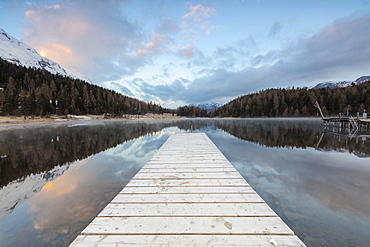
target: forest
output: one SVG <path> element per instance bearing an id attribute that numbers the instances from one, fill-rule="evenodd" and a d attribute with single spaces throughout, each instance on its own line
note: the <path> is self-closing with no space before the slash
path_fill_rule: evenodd
<path id="1" fill-rule="evenodd" d="M 149 113 L 154 113 L 159 114 L 172 112 L 171 110 L 163 108 L 158 104 L 151 102 L 146 102 L 120 94 L 111 90 L 79 80 L 52 74 L 47 71 L 19 66 L 0 59 L 0 115 L 28 115 L 47 116 L 53 114 L 63 115 L 72 114 L 98 114 L 108 113 L 113 116 L 121 116 L 125 114 L 139 115 Z"/>
<path id="2" fill-rule="evenodd" d="M 327 88 L 316 88 L 310 89 L 306 88 L 288 89 L 269 89 L 260 91 L 256 93 L 241 96 L 233 100 L 214 111 L 210 113 L 210 117 L 306 117 L 318 115 L 318 109 L 314 107 L 315 102 L 318 101 L 325 116 L 335 116 L 340 113 L 345 114 L 349 113 L 351 115 L 356 116 L 358 111 L 361 115 L 365 111 L 370 112 L 370 81 L 358 85 L 352 84 L 352 86 L 341 88 L 338 87 L 333 89 Z"/>
<path id="3" fill-rule="evenodd" d="M 301 117 L 318 116 L 318 111 L 313 105 L 318 101 L 325 116 L 334 116 L 340 113 L 354 115 L 358 113 L 370 112 L 370 81 L 344 88 L 316 88 L 310 89 L 306 88 L 288 89 L 281 88 L 264 90 L 239 97 L 222 106 L 214 111 L 207 114 L 206 110 L 192 106 L 183 106 L 175 110 L 163 108 L 158 104 L 151 102 L 146 102 L 120 94 L 111 90 L 79 80 L 52 74 L 44 70 L 34 69 L 15 65 L 4 60 L 0 59 L 0 115 L 48 116 L 52 114 L 62 115 L 73 114 L 93 114 L 97 115 L 108 113 L 113 116 L 120 117 L 126 114 L 137 115 L 152 113 L 160 114 L 169 113 L 187 117 Z"/>
<path id="4" fill-rule="evenodd" d="M 193 117 L 207 117 L 208 115 L 206 110 L 198 107 L 192 106 L 182 106 L 177 109 L 177 114 L 178 116 Z"/>

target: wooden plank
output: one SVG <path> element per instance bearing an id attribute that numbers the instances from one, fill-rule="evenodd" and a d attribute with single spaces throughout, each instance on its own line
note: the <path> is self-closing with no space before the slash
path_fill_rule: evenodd
<path id="1" fill-rule="evenodd" d="M 183 186 L 177 187 L 132 187 L 128 186 L 130 187 L 126 187 L 119 192 L 122 194 L 134 194 L 132 193 L 139 194 L 226 194 L 232 194 L 253 193 L 257 193 L 250 187 L 187 187 Z"/>
<path id="2" fill-rule="evenodd" d="M 167 163 L 162 162 L 158 163 L 148 163 L 144 166 L 145 168 L 160 169 L 165 169 L 184 168 L 233 168 L 233 166 L 227 163 L 220 163 L 222 162 L 214 163 L 207 163 L 191 162 L 193 163 L 186 162 L 188 163 L 180 162 L 182 163 L 169 162 Z"/>
<path id="3" fill-rule="evenodd" d="M 223 235 L 221 234 L 246 235 L 267 235 L 271 234 L 280 235 L 294 235 L 291 229 L 278 217 L 96 217 L 82 233 L 83 235 L 102 234 L 112 234 L 133 235 L 142 234 L 146 235 L 155 234 L 166 234 L 187 235 L 200 234 L 205 235 L 214 234 Z"/>
<path id="4" fill-rule="evenodd" d="M 153 247 L 178 246 L 223 246 L 225 247 L 230 246 L 275 246 L 270 242 L 275 240 L 277 246 L 294 247 L 304 246 L 297 236 L 281 235 L 245 235 L 243 236 L 237 235 L 165 235 L 79 235 L 75 241 L 73 247 L 88 247 L 93 246 L 100 247 L 115 246 L 119 247 L 123 246 L 128 247 L 135 246 L 149 246 Z"/>
<path id="5" fill-rule="evenodd" d="M 156 168 L 144 168 L 144 167 L 140 170 L 138 174 L 143 172 L 158 173 L 164 173 L 181 172 L 187 173 L 189 172 L 204 173 L 215 172 L 213 173 L 219 172 L 223 173 L 224 172 L 238 172 L 232 167 L 225 168 L 211 167 L 203 167 L 183 168 L 176 167 L 170 168 L 162 168 L 162 166 L 160 166 Z"/>
<path id="6" fill-rule="evenodd" d="M 274 246 L 305 246 L 292 231 L 248 184 L 204 133 L 182 134 L 171 136 L 168 140 L 117 196 L 111 202 L 85 229 L 76 239 L 71 246 L 198 246 Z"/>
<path id="7" fill-rule="evenodd" d="M 177 173 L 179 172 L 173 173 L 146 173 L 142 172 L 135 175 L 134 179 L 158 179 L 162 180 L 167 179 L 233 179 L 238 178 L 243 179 L 241 175 L 239 173 L 235 172 L 213 173 Z"/>
<path id="8" fill-rule="evenodd" d="M 208 216 L 221 217 L 225 216 L 234 217 L 241 217 L 262 216 L 277 217 L 277 215 L 266 203 L 230 203 L 227 204 L 223 203 L 185 203 L 187 204 L 179 203 L 173 203 L 163 204 L 163 203 L 147 205 L 147 204 L 136 203 L 134 204 L 109 204 L 97 217 L 121 217 L 144 216 L 163 216 L 184 217 L 188 216 L 197 217 L 204 217 Z"/>
<path id="9" fill-rule="evenodd" d="M 169 179 L 161 181 L 162 180 L 136 180 L 134 179 L 130 181 L 130 183 L 126 186 L 157 186 L 161 187 L 166 186 L 170 186 L 168 187 L 174 186 L 178 187 L 179 186 L 187 186 L 191 187 L 196 186 L 222 186 L 220 187 L 230 186 L 234 187 L 235 186 L 249 186 L 249 184 L 243 179 L 195 179 L 171 180 Z"/>
<path id="10" fill-rule="evenodd" d="M 204 202 L 212 203 L 216 202 L 221 203 L 236 203 L 253 202 L 257 203 L 264 202 L 262 198 L 257 194 L 222 194 L 224 195 L 216 194 L 192 194 L 191 196 L 184 194 L 174 194 L 170 196 L 164 196 L 160 194 L 119 194 L 110 202 L 113 203 L 159 203 L 157 202 L 166 203 L 195 203 Z"/>

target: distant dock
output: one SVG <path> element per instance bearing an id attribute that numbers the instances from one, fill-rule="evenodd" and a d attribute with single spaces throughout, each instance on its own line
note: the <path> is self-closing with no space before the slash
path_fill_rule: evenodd
<path id="1" fill-rule="evenodd" d="M 362 130 L 369 131 L 370 129 L 370 119 L 368 118 L 361 118 L 357 117 L 355 118 L 351 116 L 347 116 L 343 117 L 342 116 L 338 117 L 323 117 L 322 119 L 324 122 L 325 126 L 327 126 L 331 124 L 335 127 L 344 128 L 348 128 L 358 130 Z"/>
<path id="2" fill-rule="evenodd" d="M 314 105 L 318 109 L 326 127 L 331 124 L 335 127 L 343 128 L 347 127 L 356 131 L 364 129 L 365 131 L 369 131 L 370 129 L 370 117 L 369 119 L 367 113 L 363 112 L 363 117 L 360 117 L 359 113 L 357 113 L 357 117 L 350 116 L 347 111 L 347 116 L 340 114 L 338 115 L 340 116 L 332 117 L 325 117 L 321 108 L 317 100 Z"/>
<path id="3" fill-rule="evenodd" d="M 76 247 L 89 246 L 306 246 L 282 220 L 251 187 L 204 133 L 173 134 L 150 160 L 127 185 L 81 233 L 70 246 Z"/>

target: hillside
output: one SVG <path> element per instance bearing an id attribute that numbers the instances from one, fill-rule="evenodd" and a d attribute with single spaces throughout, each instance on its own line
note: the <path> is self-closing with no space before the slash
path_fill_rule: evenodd
<path id="1" fill-rule="evenodd" d="M 42 69 L 28 68 L 16 65 L 0 58 L 0 115 L 36 115 L 43 116 L 53 114 L 65 115 L 68 114 L 98 114 L 109 113 L 115 116 L 121 116 L 124 114 L 130 114 L 161 113 L 170 111 L 154 103 L 147 103 L 86 82 L 84 81 L 54 74 Z"/>
<path id="2" fill-rule="evenodd" d="M 0 28 L 0 58 L 1 58 L 11 63 L 29 68 L 32 68 L 45 70 L 53 74 L 72 78 L 73 79 L 78 79 L 83 81 L 90 82 L 90 80 L 84 75 L 70 68 L 65 68 L 53 61 L 47 58 L 43 57 L 33 48 L 21 41 L 13 37 Z"/>
<path id="3" fill-rule="evenodd" d="M 347 87 L 353 85 L 351 84 L 358 85 L 365 82 L 370 81 L 370 76 L 363 76 L 358 78 L 354 81 L 345 81 L 335 82 L 331 81 L 320 83 L 314 86 L 313 88 L 328 88 L 326 87 L 333 89 L 337 87 Z"/>
<path id="4" fill-rule="evenodd" d="M 357 84 L 347 87 L 336 87 L 332 89 L 329 87 L 307 89 L 309 88 L 287 89 L 271 89 L 263 90 L 259 92 L 242 96 L 235 99 L 210 113 L 210 117 L 302 117 L 317 116 L 318 111 L 314 106 L 315 101 L 318 101 L 322 108 L 324 115 L 337 115 L 340 113 L 346 113 L 347 109 L 351 115 L 356 115 L 358 112 L 363 113 L 365 109 L 367 113 L 370 112 L 370 80 Z"/>

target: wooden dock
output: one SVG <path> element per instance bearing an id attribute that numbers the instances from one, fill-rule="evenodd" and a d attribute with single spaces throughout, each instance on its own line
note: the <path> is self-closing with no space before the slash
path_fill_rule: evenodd
<path id="1" fill-rule="evenodd" d="M 167 141 L 127 185 L 83 231 L 70 246 L 76 247 L 89 246 L 306 246 L 249 185 L 204 133 L 173 134 Z"/>

